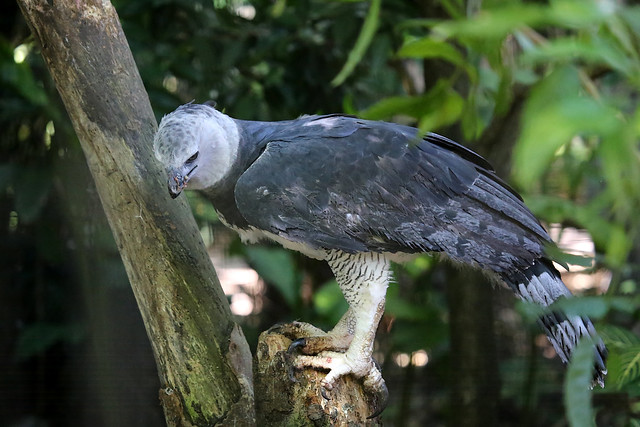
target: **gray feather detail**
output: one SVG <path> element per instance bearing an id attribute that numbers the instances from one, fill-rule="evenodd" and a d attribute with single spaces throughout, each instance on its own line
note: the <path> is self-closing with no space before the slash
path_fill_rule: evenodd
<path id="1" fill-rule="evenodd" d="M 604 387 L 604 377 L 607 372 L 605 365 L 607 350 L 601 339 L 597 334 L 593 325 L 589 319 L 576 316 L 567 316 L 562 313 L 555 312 L 543 316 L 540 320 L 550 342 L 563 362 L 567 363 L 570 359 L 574 349 L 581 337 L 587 337 L 593 342 L 595 355 L 593 382 Z M 527 270 L 513 274 L 503 274 L 502 278 L 514 291 L 521 299 L 547 307 L 560 298 L 573 297 L 562 281 L 557 271 L 546 261 L 540 260 Z"/>
<path id="2" fill-rule="evenodd" d="M 417 129 L 389 123 L 365 121 L 343 116 L 324 116 L 299 119 L 286 126 L 271 127 L 264 142 L 266 148 L 238 179 L 234 192 L 238 208 L 249 224 L 289 240 L 352 253 L 369 251 L 410 253 L 429 252 L 444 252 L 457 261 L 482 267 L 499 273 L 528 267 L 543 254 L 543 242 L 550 240 L 544 230 L 515 193 L 493 174 L 487 162 L 476 154 L 445 138 L 431 133 L 419 141 Z"/>

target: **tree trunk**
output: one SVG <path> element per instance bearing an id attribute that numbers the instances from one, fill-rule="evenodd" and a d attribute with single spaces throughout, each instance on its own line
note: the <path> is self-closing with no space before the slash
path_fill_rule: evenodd
<path id="1" fill-rule="evenodd" d="M 447 288 L 450 312 L 452 380 L 451 403 L 451 417 L 448 425 L 471 427 L 488 427 L 497 425 L 497 413 L 500 388 L 493 326 L 492 291 L 490 284 L 478 273 L 467 269 L 456 271 L 455 267 L 449 266 L 450 282 Z"/>
<path id="2" fill-rule="evenodd" d="M 168 425 L 212 425 L 223 421 L 245 425 L 254 422 L 250 351 L 240 329 L 233 321 L 226 299 L 216 279 L 215 273 L 200 237 L 199 231 L 185 201 L 171 201 L 166 190 L 166 177 L 152 157 L 151 142 L 157 125 L 148 99 L 115 11 L 108 2 L 90 1 L 79 2 L 71 1 L 18 0 L 22 12 L 42 50 L 42 54 L 66 107 L 80 141 L 125 266 L 154 351 L 162 386 L 160 393 Z"/>
<path id="3" fill-rule="evenodd" d="M 126 269 L 153 349 L 162 387 L 159 392 L 168 426 L 256 425 L 251 353 L 241 330 L 233 321 L 227 300 L 217 281 L 216 275 L 184 197 L 174 201 L 168 197 L 165 175 L 153 158 L 151 148 L 156 122 L 147 96 L 115 11 L 108 2 L 59 0 L 17 0 L 37 41 L 78 136 Z M 297 382 L 291 383 L 288 363 L 282 363 L 288 344 L 286 337 L 268 332 L 260 343 L 256 362 L 260 394 L 260 425 L 272 418 L 274 425 L 378 424 L 365 419 L 370 410 L 360 383 L 350 377 L 340 378 L 330 402 L 319 396 L 319 384 L 324 374 L 308 369 L 296 374 Z"/>

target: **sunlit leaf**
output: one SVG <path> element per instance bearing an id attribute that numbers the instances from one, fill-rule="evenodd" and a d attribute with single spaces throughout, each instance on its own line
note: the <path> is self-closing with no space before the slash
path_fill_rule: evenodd
<path id="1" fill-rule="evenodd" d="M 533 26 L 547 21 L 548 10 L 540 5 L 524 4 L 510 4 L 501 8 L 497 8 L 493 10 L 483 10 L 470 19 L 464 19 L 444 22 L 433 27 L 433 33 L 447 37 L 475 38 L 484 39 L 501 38 L 516 29 L 525 25 Z"/>
<path id="2" fill-rule="evenodd" d="M 419 121 L 420 130 L 424 132 L 429 131 L 453 122 L 460 117 L 464 103 L 459 94 L 453 90 L 445 80 L 441 80 L 426 94 L 418 96 L 406 96 L 386 98 L 359 114 L 364 118 L 375 120 L 389 119 L 397 115 L 404 115 L 412 117 Z"/>
<path id="3" fill-rule="evenodd" d="M 617 112 L 613 109 L 591 98 L 580 93 L 580 82 L 577 71 L 572 67 L 558 68 L 533 89 L 525 110 L 520 139 L 514 150 L 514 167 L 516 180 L 525 188 L 529 188 L 539 179 L 550 163 L 557 150 L 574 136 L 584 134 L 608 134 L 617 130 L 621 124 Z"/>
<path id="4" fill-rule="evenodd" d="M 376 120 L 389 119 L 395 115 L 404 114 L 414 117 L 417 117 L 420 113 L 424 111 L 424 102 L 428 97 L 424 95 L 422 96 L 403 96 L 389 97 L 382 100 L 365 110 L 360 112 L 359 115 L 364 118 L 372 120 Z"/>
<path id="5" fill-rule="evenodd" d="M 558 0 L 551 2 L 551 7 L 535 4 L 527 4 L 512 2 L 505 2 L 499 7 L 482 10 L 470 19 L 462 19 L 443 22 L 433 27 L 433 32 L 439 36 L 487 40 L 502 38 L 518 29 L 527 26 L 536 28 L 550 25 L 554 25 L 572 28 L 588 28 L 600 23 L 616 9 L 609 10 L 600 2 L 593 0 Z"/>
<path id="6" fill-rule="evenodd" d="M 572 28 L 585 28 L 592 27 L 600 23 L 608 16 L 615 12 L 615 5 L 610 1 L 586 0 L 556 0 L 550 2 L 551 7 L 547 17 L 548 23 Z"/>
<path id="7" fill-rule="evenodd" d="M 522 57 L 523 62 L 545 64 L 555 61 L 565 63 L 570 60 L 584 62 L 599 65 L 607 65 L 627 75 L 631 75 L 637 67 L 637 66 L 621 48 L 604 37 L 597 37 L 592 39 L 580 38 L 562 38 L 549 41 L 543 45 L 530 50 Z"/>
<path id="8" fill-rule="evenodd" d="M 423 133 L 429 132 L 451 124 L 458 120 L 462 113 L 464 106 L 464 101 L 458 93 L 450 89 L 449 91 L 443 92 L 436 105 L 430 104 L 434 107 L 420 118 L 418 126 Z"/>
<path id="9" fill-rule="evenodd" d="M 464 58 L 460 52 L 448 42 L 426 37 L 419 39 L 410 41 L 402 46 L 397 53 L 399 57 L 408 58 L 439 58 L 444 59 L 456 65 L 460 66 L 464 65 Z"/>

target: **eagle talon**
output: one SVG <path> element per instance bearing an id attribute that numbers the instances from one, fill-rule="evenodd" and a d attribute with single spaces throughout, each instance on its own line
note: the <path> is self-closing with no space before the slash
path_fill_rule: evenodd
<path id="1" fill-rule="evenodd" d="M 288 371 L 288 375 L 291 382 L 293 383 L 297 383 L 298 381 L 298 380 L 295 376 L 295 370 L 293 367 L 289 367 Z"/>
<path id="2" fill-rule="evenodd" d="M 296 383 L 299 381 L 298 380 L 295 375 L 296 366 L 289 360 L 287 364 L 288 364 L 288 375 L 289 379 L 292 383 Z"/>
<path id="3" fill-rule="evenodd" d="M 331 400 L 331 396 L 329 396 L 328 392 L 331 390 L 326 387 L 327 386 L 322 386 L 320 392 L 321 390 L 321 394 L 324 399 L 329 401 Z"/>
<path id="4" fill-rule="evenodd" d="M 297 356 L 292 352 L 290 347 L 283 355 L 286 363 L 289 380 L 293 383 L 297 383 L 298 381 L 295 374 L 296 369 L 297 370 L 301 368 L 296 364 L 295 359 Z"/>
<path id="5" fill-rule="evenodd" d="M 307 345 L 306 338 L 300 338 L 291 342 L 290 346 L 288 347 L 287 354 L 292 355 L 298 348 L 302 348 L 306 346 Z"/>
<path id="6" fill-rule="evenodd" d="M 380 389 L 375 390 L 371 390 L 375 395 L 375 404 L 374 409 L 372 414 L 367 417 L 367 419 L 371 419 L 375 418 L 381 414 L 386 408 L 388 404 L 389 394 L 388 389 L 383 381 Z M 366 387 L 366 380 L 365 385 Z"/>
<path id="7" fill-rule="evenodd" d="M 373 396 L 374 406 L 373 413 L 366 419 L 372 419 L 380 415 L 384 410 L 388 404 L 389 392 L 381 373 L 381 368 L 378 362 L 372 357 L 373 366 L 366 376 L 364 377 L 363 386 L 368 396 Z"/>

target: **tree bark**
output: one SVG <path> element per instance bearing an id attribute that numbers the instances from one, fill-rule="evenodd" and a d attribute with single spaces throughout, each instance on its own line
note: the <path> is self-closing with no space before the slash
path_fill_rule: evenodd
<path id="1" fill-rule="evenodd" d="M 233 321 L 226 299 L 220 287 L 196 225 L 185 201 L 171 201 L 166 190 L 166 178 L 152 156 L 151 143 L 157 125 L 147 96 L 115 11 L 110 3 L 97 1 L 71 1 L 17 0 L 37 41 L 78 136 L 119 249 L 151 342 L 163 387 L 159 392 L 168 425 L 211 425 L 222 423 L 245 425 L 255 423 L 250 352 L 241 330 Z"/>

